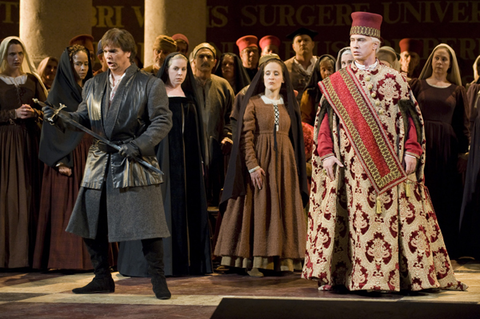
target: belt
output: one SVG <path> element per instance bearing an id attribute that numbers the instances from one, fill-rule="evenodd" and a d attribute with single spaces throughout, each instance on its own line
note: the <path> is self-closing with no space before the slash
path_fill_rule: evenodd
<path id="1" fill-rule="evenodd" d="M 94 143 L 100 151 L 110 154 L 113 153 L 117 153 L 118 151 L 118 150 L 108 145 L 101 141 L 97 140 L 95 140 Z"/>

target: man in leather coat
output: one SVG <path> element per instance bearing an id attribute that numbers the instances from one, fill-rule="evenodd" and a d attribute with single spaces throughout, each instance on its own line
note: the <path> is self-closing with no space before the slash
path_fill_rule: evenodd
<path id="1" fill-rule="evenodd" d="M 136 44 L 132 36 L 127 30 L 111 29 L 102 38 L 103 51 L 109 70 L 98 75 L 87 82 L 83 90 L 83 99 L 76 112 L 65 114 L 73 120 L 89 128 L 121 147 L 118 151 L 95 139 L 89 151 L 81 188 L 66 231 L 83 237 L 92 261 L 95 276 L 93 280 L 84 287 L 73 289 L 73 293 L 103 293 L 114 292 L 115 285 L 109 270 L 108 255 L 108 242 L 135 240 L 141 240 L 145 257 L 148 262 L 152 277 L 153 291 L 158 299 L 168 299 L 171 295 L 168 289 L 164 274 L 162 238 L 170 235 L 166 224 L 160 187 L 162 175 L 140 165 L 134 158 L 140 158 L 159 169 L 154 148 L 168 133 L 172 125 L 167 96 L 163 82 L 155 77 L 140 71 L 134 62 Z M 47 117 L 51 117 L 54 113 L 50 107 L 44 107 Z M 62 126 L 62 120 L 57 118 L 56 125 Z"/>

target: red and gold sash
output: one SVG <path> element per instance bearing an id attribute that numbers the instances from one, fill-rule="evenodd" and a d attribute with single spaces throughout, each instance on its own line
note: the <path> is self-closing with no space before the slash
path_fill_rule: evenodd
<path id="1" fill-rule="evenodd" d="M 332 107 L 342 123 L 351 144 L 362 165 L 377 193 L 380 194 L 406 180 L 407 176 L 391 144 L 372 104 L 350 67 L 342 69 L 318 84 L 324 96 Z"/>

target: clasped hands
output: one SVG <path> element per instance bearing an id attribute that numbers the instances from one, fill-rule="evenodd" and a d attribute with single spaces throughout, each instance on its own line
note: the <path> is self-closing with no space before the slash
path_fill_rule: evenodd
<path id="1" fill-rule="evenodd" d="M 31 106 L 27 104 L 22 104 L 19 108 L 15 109 L 15 114 L 16 118 L 22 119 L 26 119 L 35 117 L 35 112 Z"/>

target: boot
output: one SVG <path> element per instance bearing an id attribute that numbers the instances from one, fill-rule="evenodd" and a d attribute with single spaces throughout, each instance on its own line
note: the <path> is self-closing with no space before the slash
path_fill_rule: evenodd
<path id="1" fill-rule="evenodd" d="M 156 298 L 164 300 L 166 299 L 170 299 L 171 295 L 170 291 L 169 291 L 164 273 L 163 250 L 163 243 L 161 238 L 154 238 L 152 239 L 146 239 L 142 240 L 143 250 L 144 255 L 149 265 L 149 273 L 151 276 L 151 280 L 153 288 Z"/>
<path id="2" fill-rule="evenodd" d="M 109 277 L 100 278 L 94 277 L 92 281 L 84 287 L 78 288 L 73 289 L 72 292 L 76 294 L 82 294 L 105 293 L 113 293 L 115 290 L 115 285 L 113 280 L 111 276 L 108 278 Z"/>
<path id="3" fill-rule="evenodd" d="M 108 239 L 93 239 L 83 238 L 90 256 L 92 264 L 94 268 L 94 272 L 95 276 L 91 282 L 85 286 L 80 288 L 76 288 L 71 291 L 74 293 L 79 294 L 102 293 L 111 293 L 115 291 L 115 284 L 111 275 L 108 260 Z"/>

